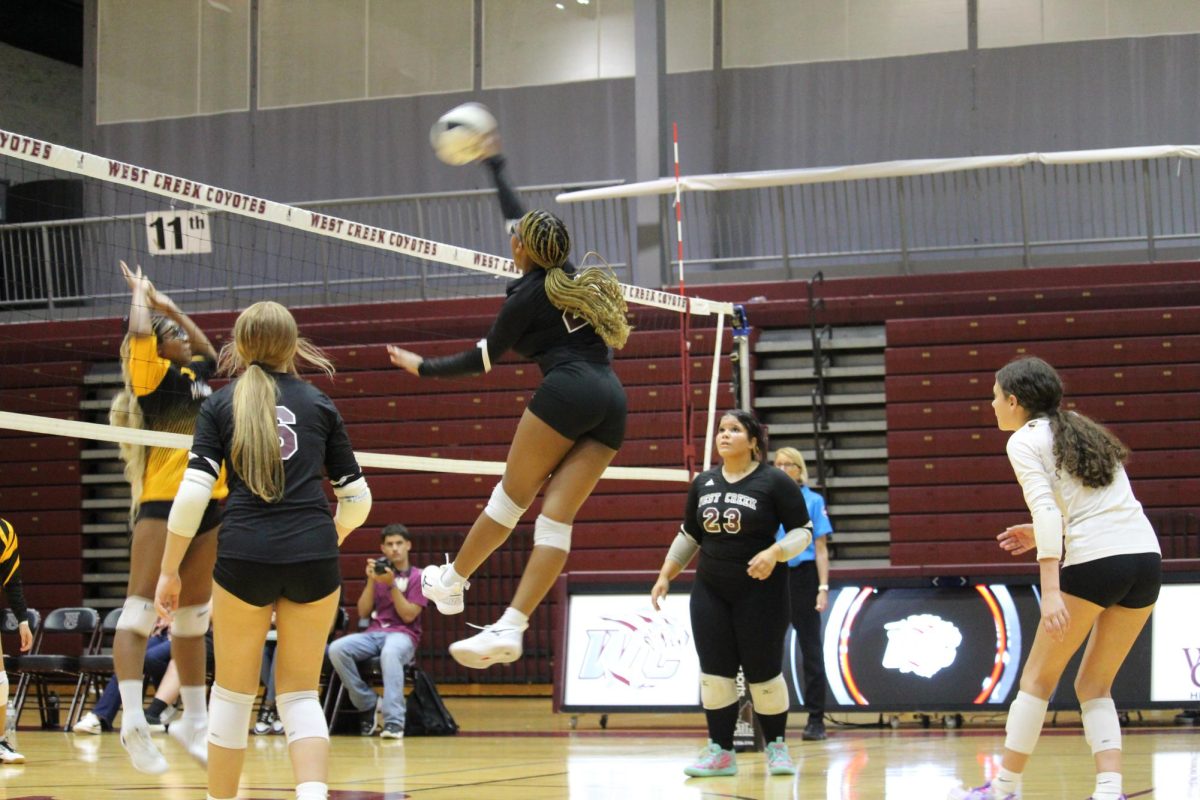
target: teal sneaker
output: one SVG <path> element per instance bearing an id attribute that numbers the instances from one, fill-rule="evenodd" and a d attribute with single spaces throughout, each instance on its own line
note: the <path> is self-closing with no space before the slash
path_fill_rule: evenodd
<path id="1" fill-rule="evenodd" d="M 724 750 L 716 743 L 710 741 L 696 762 L 684 769 L 685 774 L 692 777 L 702 777 L 731 776 L 737 774 L 737 767 L 734 752 L 730 750 Z"/>
<path id="2" fill-rule="evenodd" d="M 786 744 L 782 738 L 777 738 L 776 741 L 766 744 L 766 764 L 770 775 L 795 775 L 797 770 L 788 750 Z"/>

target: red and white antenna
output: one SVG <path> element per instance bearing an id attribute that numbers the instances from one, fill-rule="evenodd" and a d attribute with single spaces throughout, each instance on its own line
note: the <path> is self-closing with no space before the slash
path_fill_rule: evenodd
<path id="1" fill-rule="evenodd" d="M 685 468 L 690 472 L 695 472 L 696 455 L 693 434 L 693 420 L 690 384 L 689 353 L 690 309 L 681 314 L 680 327 L 680 346 L 682 402 L 683 454 Z M 679 275 L 679 293 L 681 297 L 686 296 L 685 285 L 685 268 L 682 229 L 682 202 L 680 170 L 678 125 L 672 122 L 675 184 L 675 207 L 677 242 L 677 255 Z"/>

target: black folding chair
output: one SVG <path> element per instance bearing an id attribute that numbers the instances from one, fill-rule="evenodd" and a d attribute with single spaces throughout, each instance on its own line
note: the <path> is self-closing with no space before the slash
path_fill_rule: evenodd
<path id="1" fill-rule="evenodd" d="M 24 685 L 14 706 L 16 715 L 20 717 L 31 684 L 35 687 L 42 728 L 54 728 L 51 698 L 58 695 L 49 688 L 52 683 L 76 683 L 80 680 L 79 655 L 43 652 L 46 635 L 77 636 L 81 639 L 81 654 L 95 654 L 100 640 L 100 616 L 96 610 L 84 607 L 57 608 L 47 615 L 36 636 L 32 654 L 21 655 L 17 661 Z M 74 713 L 73 706 L 68 715 L 69 719 Z"/>
<path id="2" fill-rule="evenodd" d="M 81 654 L 78 666 L 79 676 L 66 723 L 66 729 L 71 729 L 83 714 L 86 706 L 88 694 L 94 691 L 98 695 L 107 681 L 115 672 L 114 658 L 112 654 L 103 652 L 106 647 L 111 648 L 117 625 L 122 611 L 121 606 L 110 610 L 105 616 L 101 625 L 99 642 L 94 652 Z"/>

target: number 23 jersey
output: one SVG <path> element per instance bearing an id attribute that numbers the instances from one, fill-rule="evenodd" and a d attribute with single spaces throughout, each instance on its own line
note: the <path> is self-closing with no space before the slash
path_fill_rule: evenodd
<path id="1" fill-rule="evenodd" d="M 745 576 L 748 563 L 754 555 L 772 545 L 780 525 L 787 531 L 806 526 L 810 521 L 801 488 L 785 472 L 761 462 L 751 473 L 732 483 L 725 479 L 720 465 L 697 476 L 690 486 L 682 528 L 685 532 L 702 547 L 697 572 L 717 577 Z"/>
<path id="2" fill-rule="evenodd" d="M 325 476 L 339 486 L 362 477 L 341 417 L 333 402 L 316 387 L 290 374 L 273 373 L 277 388 L 276 411 L 278 433 L 285 474 L 284 497 L 276 503 L 267 503 L 249 490 L 230 462 L 233 428 L 233 391 L 236 380 L 207 398 L 197 417 L 195 434 L 188 467 L 214 473 L 223 461 L 227 467 L 229 491 L 218 539 L 218 554 L 222 557 L 260 562 L 291 563 L 334 557 L 338 554 L 336 531 L 323 483 Z"/>

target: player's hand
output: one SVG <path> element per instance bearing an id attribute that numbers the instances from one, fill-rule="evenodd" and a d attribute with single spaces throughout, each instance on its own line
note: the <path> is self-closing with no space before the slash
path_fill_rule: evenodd
<path id="1" fill-rule="evenodd" d="M 669 590 L 670 580 L 660 574 L 653 587 L 651 593 L 651 600 L 653 608 L 657 611 L 661 611 L 660 601 L 665 598 Z"/>
<path id="2" fill-rule="evenodd" d="M 766 580 L 772 573 L 777 563 L 777 553 L 778 549 L 774 544 L 770 547 L 757 553 L 748 563 L 747 574 L 751 577 L 760 580 Z"/>
<path id="3" fill-rule="evenodd" d="M 387 349 L 391 363 L 395 366 L 405 370 L 414 375 L 419 376 L 419 369 L 424 359 L 420 356 L 410 351 L 388 344 Z"/>
<path id="4" fill-rule="evenodd" d="M 1062 598 L 1061 591 L 1055 590 L 1043 592 L 1041 607 L 1041 614 L 1042 624 L 1047 634 L 1051 636 L 1055 641 L 1062 642 L 1070 626 L 1070 615 Z"/>
<path id="5" fill-rule="evenodd" d="M 33 638 L 29 622 L 24 620 L 19 623 L 18 629 L 20 638 L 20 652 L 27 652 L 32 648 Z"/>
<path id="6" fill-rule="evenodd" d="M 164 573 L 160 573 L 155 593 L 155 607 L 160 617 L 171 620 L 179 604 L 179 598 L 181 590 L 181 580 L 178 573 Z"/>
<path id="7" fill-rule="evenodd" d="M 824 612 L 828 606 L 828 590 L 819 590 L 816 597 L 815 610 L 818 612 Z"/>
<path id="8" fill-rule="evenodd" d="M 140 265 L 136 266 L 135 270 L 131 270 L 122 259 L 119 264 L 123 276 L 132 293 L 136 295 L 141 293 L 152 307 L 157 293 L 151 281 L 142 271 Z"/>
<path id="9" fill-rule="evenodd" d="M 997 536 L 1000 548 L 1015 556 L 1019 556 L 1034 549 L 1036 545 L 1032 524 L 1023 524 L 1010 527 Z"/>

